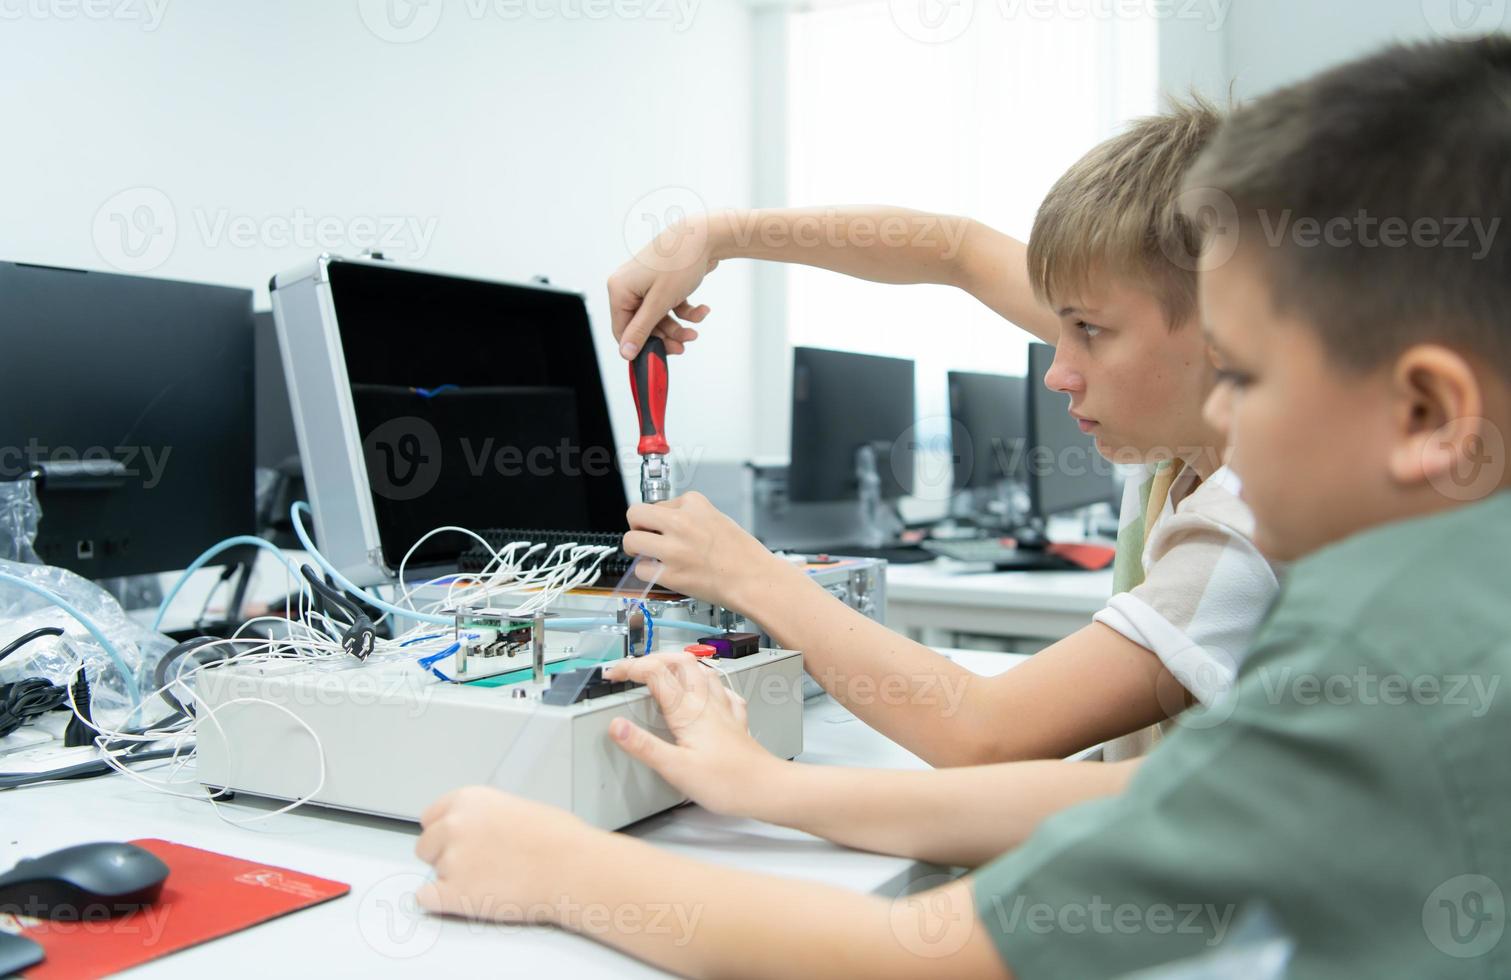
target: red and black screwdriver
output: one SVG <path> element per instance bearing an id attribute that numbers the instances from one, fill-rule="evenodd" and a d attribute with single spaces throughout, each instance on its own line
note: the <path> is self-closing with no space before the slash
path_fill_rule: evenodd
<path id="1" fill-rule="evenodd" d="M 658 336 L 651 336 L 630 364 L 630 380 L 639 419 L 640 433 L 638 452 L 642 456 L 641 477 L 642 500 L 648 504 L 668 500 L 672 495 L 671 473 L 668 458 L 669 446 L 665 437 L 665 413 L 669 381 L 667 355 L 664 341 Z"/>

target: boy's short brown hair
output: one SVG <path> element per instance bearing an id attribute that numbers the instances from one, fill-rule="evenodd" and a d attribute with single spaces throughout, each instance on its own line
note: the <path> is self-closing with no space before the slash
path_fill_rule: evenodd
<path id="1" fill-rule="evenodd" d="M 1196 315 L 1196 256 L 1200 255 L 1201 232 L 1181 208 L 1179 200 L 1187 173 L 1223 121 L 1218 108 L 1195 95 L 1188 100 L 1174 102 L 1166 113 L 1138 120 L 1123 133 L 1099 145 L 1069 169 L 1054 185 L 1039 208 L 1028 246 L 1029 275 L 1037 298 L 1055 308 L 1084 295 L 1096 275 L 1126 277 L 1150 290 L 1159 300 L 1172 328 Z"/>
<path id="2" fill-rule="evenodd" d="M 1211 206 L 1228 211 L 1236 227 L 1214 238 L 1212 261 L 1237 253 L 1260 262 L 1276 312 L 1296 311 L 1315 328 L 1334 362 L 1360 371 L 1378 367 L 1416 342 L 1440 343 L 1511 373 L 1511 257 L 1502 223 L 1511 210 L 1511 37 L 1499 35 L 1476 40 L 1394 46 L 1258 100 L 1233 114 L 1189 175 L 1185 200 L 1191 208 Z"/>

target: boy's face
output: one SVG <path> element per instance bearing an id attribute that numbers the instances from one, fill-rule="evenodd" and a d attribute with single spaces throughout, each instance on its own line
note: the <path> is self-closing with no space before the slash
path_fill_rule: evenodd
<path id="1" fill-rule="evenodd" d="M 1387 372 L 1344 373 L 1331 363 L 1314 329 L 1292 316 L 1276 313 L 1260 263 L 1242 252 L 1225 262 L 1200 273 L 1200 307 L 1219 374 L 1205 410 L 1212 425 L 1226 434 L 1230 465 L 1242 482 L 1242 497 L 1256 516 L 1255 544 L 1271 559 L 1287 562 L 1391 517 L 1389 460 L 1393 444 L 1392 401 Z"/>
<path id="2" fill-rule="evenodd" d="M 1214 434 L 1201 415 L 1201 407 L 1212 384 L 1212 372 L 1203 334 L 1194 322 L 1171 328 L 1159 300 L 1147 290 L 1105 275 L 1096 288 L 1059 309 L 1061 328 L 1054 361 L 1045 379 L 1046 387 L 1070 395 L 1069 411 L 1095 440 L 1100 454 L 1123 463 L 1164 459 L 1212 446 Z"/>

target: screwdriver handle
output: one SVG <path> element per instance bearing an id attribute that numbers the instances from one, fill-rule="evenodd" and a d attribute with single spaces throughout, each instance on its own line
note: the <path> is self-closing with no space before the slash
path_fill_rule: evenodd
<path id="1" fill-rule="evenodd" d="M 640 424 L 640 437 L 637 450 L 641 456 L 653 454 L 667 455 L 670 451 L 665 436 L 665 414 L 669 381 L 667 355 L 664 341 L 658 336 L 651 336 L 630 364 L 630 380 Z"/>

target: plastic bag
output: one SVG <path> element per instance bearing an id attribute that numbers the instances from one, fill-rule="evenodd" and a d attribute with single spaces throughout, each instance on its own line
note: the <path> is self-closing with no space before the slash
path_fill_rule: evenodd
<path id="1" fill-rule="evenodd" d="M 64 636 L 35 639 L 0 662 L 0 684 L 28 677 L 42 677 L 60 686 L 71 683 L 82 660 L 90 683 L 92 711 L 98 723 L 112 728 L 141 727 L 166 715 L 170 709 L 159 697 L 145 701 L 143 711 L 132 718 L 132 696 L 119 665 L 77 620 L 42 597 L 0 578 L 0 647 L 39 627 L 54 626 L 64 629 Z M 63 568 L 0 559 L 0 573 L 20 578 L 63 599 L 88 618 L 114 646 L 143 698 L 154 692 L 153 671 L 164 654 L 175 645 L 173 640 L 131 619 L 109 593 L 92 582 Z"/>
<path id="2" fill-rule="evenodd" d="M 41 515 L 41 510 L 34 481 L 29 478 L 11 482 L 0 482 L 0 560 L 40 564 L 40 559 L 33 548 Z"/>

